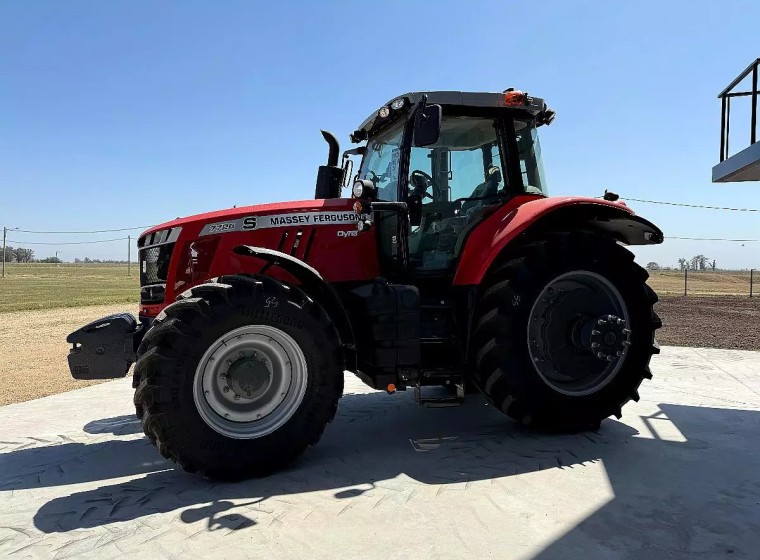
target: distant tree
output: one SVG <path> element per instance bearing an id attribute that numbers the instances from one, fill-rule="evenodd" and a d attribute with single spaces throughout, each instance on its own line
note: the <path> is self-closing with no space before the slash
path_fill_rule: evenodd
<path id="1" fill-rule="evenodd" d="M 75 258 L 74 261 L 75 264 L 80 264 L 82 262 L 81 259 L 77 258 Z"/>
<path id="2" fill-rule="evenodd" d="M 31 249 L 19 248 L 14 249 L 14 254 L 15 258 L 18 263 L 28 263 L 33 261 L 34 257 L 34 251 Z"/>
<path id="3" fill-rule="evenodd" d="M 43 263 L 49 263 L 58 264 L 63 262 L 60 258 L 54 256 L 52 257 L 47 257 L 38 261 L 38 262 Z"/>
<path id="4" fill-rule="evenodd" d="M 716 268 L 716 261 L 714 258 L 711 264 L 712 271 L 714 272 Z"/>
<path id="5" fill-rule="evenodd" d="M 84 262 L 86 264 L 92 263 L 93 262 L 89 257 L 85 257 Z"/>
<path id="6" fill-rule="evenodd" d="M 689 261 L 685 258 L 679 258 L 678 260 L 679 268 L 680 270 L 684 270 L 688 268 Z"/>
<path id="7" fill-rule="evenodd" d="M 6 246 L 3 260 L 6 262 L 13 262 L 14 258 L 14 251 L 13 247 L 9 246 Z M 2 253 L 2 247 L 0 247 L 0 253 Z"/>
<path id="8" fill-rule="evenodd" d="M 650 270 L 656 271 L 661 269 L 661 266 L 656 262 L 651 261 L 653 262 L 649 262 L 646 266 L 647 269 Z"/>

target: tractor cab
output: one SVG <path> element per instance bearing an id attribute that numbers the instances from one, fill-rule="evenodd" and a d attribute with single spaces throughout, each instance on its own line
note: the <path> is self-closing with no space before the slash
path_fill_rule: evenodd
<path id="1" fill-rule="evenodd" d="M 373 211 L 380 247 L 380 257 L 393 262 L 408 272 L 437 275 L 453 269 L 468 233 L 504 201 L 520 195 L 547 196 L 547 187 L 543 171 L 537 128 L 552 121 L 554 116 L 542 100 L 514 90 L 502 93 L 427 92 L 406 94 L 391 101 L 366 120 L 352 136 L 354 142 L 366 141 L 366 146 L 347 152 L 362 155 L 361 165 L 355 177 L 353 195 Z"/>

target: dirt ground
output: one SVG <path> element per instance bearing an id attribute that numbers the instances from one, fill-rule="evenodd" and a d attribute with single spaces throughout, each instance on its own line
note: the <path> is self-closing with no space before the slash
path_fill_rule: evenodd
<path id="1" fill-rule="evenodd" d="M 136 310 L 122 304 L 115 304 L 45 311 L 21 311 L 0 314 L 0 406 L 76 389 L 96 382 L 75 381 L 70 376 L 67 365 L 68 346 L 64 339 L 69 333 L 85 323 L 111 313 Z M 681 297 L 666 296 L 656 305 L 665 326 L 656 334 L 660 345 L 724 348 L 731 349 L 760 350 L 760 298 L 722 296 L 704 297 L 693 296 Z"/>
<path id="2" fill-rule="evenodd" d="M 76 389 L 98 382 L 75 381 L 71 378 L 67 365 L 68 345 L 65 341 L 66 335 L 86 323 L 109 314 L 126 310 L 136 312 L 131 306 L 122 304 L 55 309 L 46 311 L 21 311 L 0 314 L 0 406 Z"/>
<path id="3" fill-rule="evenodd" d="M 753 298 L 737 296 L 689 296 L 685 297 L 666 296 L 661 298 L 656 308 L 663 321 L 663 327 L 657 333 L 657 339 L 660 345 L 752 350 L 760 350 L 760 297 Z"/>

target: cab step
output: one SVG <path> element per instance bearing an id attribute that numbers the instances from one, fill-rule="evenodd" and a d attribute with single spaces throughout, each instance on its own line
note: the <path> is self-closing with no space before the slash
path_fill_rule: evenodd
<path id="1" fill-rule="evenodd" d="M 414 390 L 415 401 L 421 406 L 429 408 L 436 408 L 453 407 L 461 405 L 464 400 L 465 391 L 463 382 L 454 384 L 453 389 L 441 386 L 422 386 L 416 384 Z"/>

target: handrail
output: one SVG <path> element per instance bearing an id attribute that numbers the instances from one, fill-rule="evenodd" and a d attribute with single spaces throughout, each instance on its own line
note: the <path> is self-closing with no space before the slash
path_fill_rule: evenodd
<path id="1" fill-rule="evenodd" d="M 722 91 L 718 94 L 718 98 L 721 99 L 721 132 L 720 163 L 728 159 L 729 147 L 730 123 L 731 99 L 735 97 L 752 96 L 751 105 L 750 145 L 757 143 L 757 116 L 758 90 L 758 69 L 760 66 L 760 58 L 757 58 Z M 737 92 L 732 91 L 739 83 L 752 73 L 752 87 L 751 91 Z"/>

